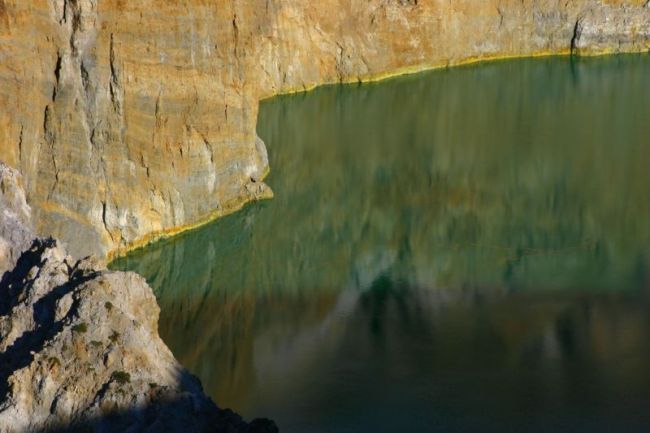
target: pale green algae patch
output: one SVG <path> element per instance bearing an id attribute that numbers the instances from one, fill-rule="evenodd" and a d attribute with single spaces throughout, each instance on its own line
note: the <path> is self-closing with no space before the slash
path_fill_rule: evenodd
<path id="1" fill-rule="evenodd" d="M 650 311 L 647 294 L 650 283 L 650 171 L 650 57 L 635 55 L 592 59 L 552 58 L 504 61 L 404 77 L 377 84 L 320 88 L 309 94 L 278 98 L 262 103 L 258 132 L 268 145 L 273 171 L 266 180 L 276 193 L 275 200 L 253 205 L 202 229 L 146 248 L 112 265 L 142 273 L 157 291 L 161 309 L 160 333 L 182 363 L 195 371 L 217 403 L 245 413 L 272 415 L 283 431 L 439 431 L 536 431 L 642 431 L 650 422 L 644 408 L 650 400 Z"/>

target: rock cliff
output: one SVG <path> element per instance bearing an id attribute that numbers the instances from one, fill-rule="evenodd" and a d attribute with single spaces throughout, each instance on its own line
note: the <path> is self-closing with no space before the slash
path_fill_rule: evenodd
<path id="1" fill-rule="evenodd" d="M 369 80 L 392 74 L 497 57 L 546 54 L 593 54 L 647 51 L 650 47 L 650 9 L 646 0 L 391 0 L 183 0 L 163 2 L 151 0 L 0 0 L 0 106 L 0 156 L 22 173 L 37 232 L 66 240 L 73 255 L 116 254 L 160 235 L 174 233 L 240 207 L 245 202 L 272 194 L 262 181 L 268 169 L 265 145 L 255 133 L 258 102 L 261 98 L 332 82 Z"/>
<path id="2" fill-rule="evenodd" d="M 34 236 L 31 220 L 31 210 L 27 204 L 20 174 L 0 161 L 0 278 L 5 271 L 14 267 L 21 253 L 29 247 Z"/>
<path id="3" fill-rule="evenodd" d="M 277 432 L 273 423 L 267 420 L 256 420 L 248 424 L 232 411 L 218 409 L 203 392 L 200 383 L 180 365 L 158 335 L 159 308 L 153 293 L 143 278 L 134 273 L 111 272 L 95 259 L 74 260 L 54 239 L 27 240 L 31 236 L 29 214 L 20 185 L 20 178 L 14 170 L 0 164 L 0 243 L 9 253 L 0 264 L 0 433 L 84 431 L 119 432 L 130 431 L 225 432 Z"/>

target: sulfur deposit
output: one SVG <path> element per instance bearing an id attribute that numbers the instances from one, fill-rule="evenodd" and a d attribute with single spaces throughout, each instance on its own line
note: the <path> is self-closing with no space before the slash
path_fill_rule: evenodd
<path id="1" fill-rule="evenodd" d="M 174 1 L 134 0 L 0 0 L 0 145 L 0 157 L 22 173 L 37 233 L 62 238 L 75 256 L 116 254 L 160 236 L 180 231 L 239 208 L 244 202 L 271 196 L 271 191 L 262 181 L 269 168 L 265 145 L 255 132 L 258 101 L 271 95 L 310 88 L 321 83 L 362 81 L 394 74 L 491 58 L 526 55 L 575 53 L 580 55 L 647 51 L 650 47 L 650 9 L 646 0 L 327 0 L 182 0 Z"/>

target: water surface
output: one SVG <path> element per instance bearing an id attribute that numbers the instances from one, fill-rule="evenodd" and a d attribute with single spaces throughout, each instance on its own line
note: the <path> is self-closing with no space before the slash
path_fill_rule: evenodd
<path id="1" fill-rule="evenodd" d="M 230 407 L 247 417 L 268 416 L 275 419 L 283 432 L 573 432 L 650 431 L 650 56 L 623 56 L 575 61 L 568 58 L 505 61 L 432 72 L 369 85 L 324 87 L 308 94 L 274 98 L 261 105 L 258 133 L 267 142 L 273 171 L 267 180 L 277 195 L 274 200 L 256 204 L 201 229 L 145 249 L 113 264 L 117 268 L 139 271 L 153 285 L 161 306 L 160 333 L 180 361 L 201 378 L 206 390 L 220 406 Z"/>

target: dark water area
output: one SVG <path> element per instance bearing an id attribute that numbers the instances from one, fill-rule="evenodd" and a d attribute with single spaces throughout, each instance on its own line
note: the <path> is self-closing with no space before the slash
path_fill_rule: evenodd
<path id="1" fill-rule="evenodd" d="M 505 61 L 431 72 L 367 85 L 325 87 L 309 93 L 275 98 L 261 104 L 258 132 L 269 148 L 272 171 L 267 180 L 277 197 L 172 240 L 161 242 L 113 263 L 114 268 L 141 272 L 155 289 L 161 307 L 160 334 L 180 361 L 197 375 L 218 405 L 235 409 L 246 417 L 269 416 L 287 433 L 423 432 L 648 432 L 650 424 L 650 55 L 586 59 L 554 58 Z"/>

